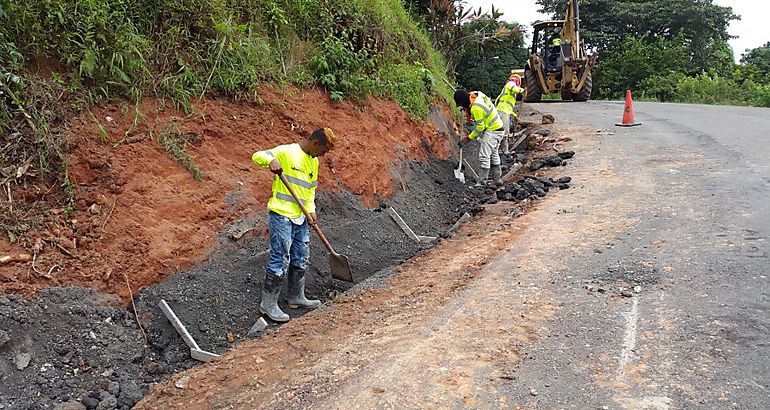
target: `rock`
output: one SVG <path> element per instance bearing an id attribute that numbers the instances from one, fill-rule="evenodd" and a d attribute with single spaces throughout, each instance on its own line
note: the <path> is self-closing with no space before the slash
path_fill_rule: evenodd
<path id="1" fill-rule="evenodd" d="M 86 397 L 81 400 L 81 403 L 87 408 L 85 409 L 91 410 L 96 409 L 99 404 L 99 400 L 96 399 L 91 397 Z"/>
<path id="2" fill-rule="evenodd" d="M 90 213 L 93 215 L 98 215 L 100 212 L 100 207 L 95 203 L 88 207 L 89 214 Z"/>
<path id="3" fill-rule="evenodd" d="M 136 382 L 128 380 L 122 383 L 121 388 L 120 396 L 118 398 L 118 402 L 119 406 L 126 408 L 130 408 L 140 401 L 144 395 L 141 389 Z"/>
<path id="4" fill-rule="evenodd" d="M 548 129 L 544 128 L 544 129 L 539 130 L 535 132 L 535 133 L 540 135 L 544 137 L 547 137 L 552 132 Z"/>
<path id="5" fill-rule="evenodd" d="M 641 293 L 641 286 L 637 285 L 638 286 L 634 286 L 633 291 L 636 293 Z"/>
<path id="6" fill-rule="evenodd" d="M 515 197 L 516 200 L 523 200 L 529 197 L 530 194 L 529 193 L 526 189 L 522 188 L 516 192 Z"/>
<path id="7" fill-rule="evenodd" d="M 565 159 L 569 159 L 573 157 L 574 157 L 575 153 L 574 151 L 563 151 L 565 152 L 560 152 L 557 154 L 560 158 Z"/>
<path id="8" fill-rule="evenodd" d="M 628 297 L 632 297 L 633 295 L 633 293 L 629 291 L 625 290 L 624 290 L 620 292 L 621 296 Z"/>
<path id="9" fill-rule="evenodd" d="M 531 388 L 530 391 L 530 395 L 534 396 L 538 396 L 539 394 L 539 393 L 537 389 Z"/>
<path id="10" fill-rule="evenodd" d="M 157 362 L 150 362 L 150 363 L 146 365 L 144 370 L 150 375 L 157 375 L 166 373 L 165 369 L 163 365 Z"/>
<path id="11" fill-rule="evenodd" d="M 557 183 L 570 183 L 571 181 L 571 177 L 567 176 L 563 176 L 556 180 Z"/>
<path id="12" fill-rule="evenodd" d="M 28 353 L 18 353 L 14 359 L 14 362 L 18 370 L 23 370 L 29 366 L 32 356 Z"/>
<path id="13" fill-rule="evenodd" d="M 87 407 L 80 402 L 74 401 L 67 401 L 67 402 L 59 404 L 57 404 L 54 408 L 54 410 L 87 410 Z"/>
<path id="14" fill-rule="evenodd" d="M 555 117 L 551 114 L 544 114 L 542 117 L 541 123 L 544 124 L 553 124 L 555 121 Z"/>
<path id="15" fill-rule="evenodd" d="M 557 185 L 560 190 L 569 189 L 570 187 L 570 185 L 566 183 L 559 183 Z"/>
<path id="16" fill-rule="evenodd" d="M 106 392 L 102 392 L 100 395 L 101 400 L 100 400 L 99 404 L 96 408 L 96 410 L 113 410 L 117 408 L 118 401 L 116 397 Z"/>
<path id="17" fill-rule="evenodd" d="M 117 382 L 112 381 L 114 382 L 110 382 L 107 388 L 107 391 L 114 396 L 118 397 L 120 390 L 120 384 Z"/>
<path id="18" fill-rule="evenodd" d="M 550 156 L 545 158 L 541 158 L 541 162 L 542 160 L 547 166 L 554 167 L 562 165 L 563 160 L 557 155 L 553 155 L 555 156 Z"/>
<path id="19" fill-rule="evenodd" d="M 174 383 L 175 387 L 181 389 L 185 389 L 190 380 L 190 376 L 182 376 Z"/>
<path id="20" fill-rule="evenodd" d="M 529 170 L 535 171 L 541 169 L 544 165 L 543 161 L 539 160 L 535 160 L 531 162 L 529 168 L 531 169 Z"/>
<path id="21" fill-rule="evenodd" d="M 10 338 L 7 332 L 1 329 L 0 330 L 0 347 L 4 346 L 6 343 L 10 341 Z"/>
<path id="22" fill-rule="evenodd" d="M 267 323 L 263 317 L 260 317 L 251 328 L 247 334 L 247 338 L 248 337 L 252 338 L 257 336 L 267 328 Z"/>

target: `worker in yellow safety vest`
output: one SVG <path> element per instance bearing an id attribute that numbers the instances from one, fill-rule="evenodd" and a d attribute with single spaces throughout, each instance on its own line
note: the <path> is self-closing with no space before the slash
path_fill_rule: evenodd
<path id="1" fill-rule="evenodd" d="M 498 150 L 504 135 L 503 122 L 492 100 L 480 91 L 468 92 L 462 89 L 455 92 L 454 99 L 456 105 L 465 111 L 466 119 L 473 129 L 467 138 L 473 140 L 478 138 L 480 144 L 479 153 L 480 171 L 479 176 L 480 182 L 476 185 L 483 185 L 489 176 L 491 168 L 493 182 L 498 186 L 502 184 L 502 174 L 500 156 Z"/>
<path id="2" fill-rule="evenodd" d="M 287 322 L 290 318 L 277 304 L 282 285 L 284 273 L 288 271 L 288 293 L 287 301 L 290 308 L 314 308 L 320 305 L 320 301 L 307 299 L 305 295 L 305 273 L 310 254 L 308 224 L 315 224 L 317 220 L 315 201 L 315 193 L 318 182 L 319 158 L 334 147 L 335 137 L 331 129 L 325 128 L 313 131 L 306 139 L 294 144 L 282 145 L 268 150 L 255 152 L 251 157 L 254 163 L 276 174 L 272 186 L 272 195 L 268 202 L 269 255 L 259 311 L 278 322 Z M 282 172 L 309 213 L 309 218 L 306 217 L 279 177 Z"/>
<path id="3" fill-rule="evenodd" d="M 553 29 L 551 36 L 549 38 L 549 54 L 548 61 L 551 69 L 556 69 L 558 66 L 559 57 L 561 56 L 561 29 L 557 27 Z"/>
<path id="4" fill-rule="evenodd" d="M 500 94 L 495 101 L 497 109 L 504 123 L 504 135 L 501 146 L 503 153 L 507 155 L 510 154 L 508 145 L 508 141 L 511 130 L 511 121 L 516 118 L 515 108 L 517 96 L 525 91 L 521 86 L 521 77 L 512 71 L 511 74 Z"/>

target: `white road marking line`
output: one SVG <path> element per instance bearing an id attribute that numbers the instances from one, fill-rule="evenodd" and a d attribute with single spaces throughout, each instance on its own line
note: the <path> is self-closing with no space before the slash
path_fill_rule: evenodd
<path id="1" fill-rule="evenodd" d="M 626 319 L 625 332 L 623 342 L 623 348 L 619 363 L 619 367 L 618 380 L 621 381 L 625 379 L 625 368 L 632 359 L 632 355 L 636 345 L 638 316 L 638 296 L 632 296 L 632 305 L 630 311 L 622 314 Z"/>

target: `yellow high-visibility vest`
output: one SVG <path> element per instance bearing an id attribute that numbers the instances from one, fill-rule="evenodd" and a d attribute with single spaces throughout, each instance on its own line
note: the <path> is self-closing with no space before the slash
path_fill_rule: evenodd
<path id="1" fill-rule="evenodd" d="M 299 143 L 277 146 L 269 150 L 255 152 L 252 156 L 253 162 L 263 168 L 267 168 L 272 160 L 276 159 L 281 165 L 285 176 L 309 213 L 315 213 L 315 192 L 317 185 L 319 163 L 318 159 L 309 155 L 302 150 Z M 268 209 L 291 219 L 296 219 L 303 215 L 301 210 L 289 191 L 283 184 L 278 175 L 275 175 L 272 187 L 272 195 L 267 205 Z"/>
<path id="2" fill-rule="evenodd" d="M 482 134 L 486 131 L 496 131 L 503 128 L 503 123 L 501 118 L 491 99 L 480 91 L 470 93 L 471 102 L 469 118 L 473 127 L 473 131 L 469 134 L 469 139 L 473 140 Z"/>
<path id="3" fill-rule="evenodd" d="M 516 102 L 516 94 L 523 93 L 524 89 L 518 86 L 513 80 L 509 80 L 505 85 L 499 96 L 496 98 L 496 109 L 500 112 L 502 112 L 510 116 L 515 117 L 514 109 Z"/>

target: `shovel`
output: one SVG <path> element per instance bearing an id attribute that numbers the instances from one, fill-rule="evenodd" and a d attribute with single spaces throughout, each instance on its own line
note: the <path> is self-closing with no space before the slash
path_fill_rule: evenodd
<path id="1" fill-rule="evenodd" d="M 458 166 L 454 171 L 454 177 L 464 184 L 465 182 L 465 177 L 463 171 L 462 173 L 463 159 L 463 151 L 462 147 L 460 147 L 459 154 L 459 159 Z"/>
<path id="2" fill-rule="evenodd" d="M 336 279 L 350 282 L 354 282 L 352 273 L 347 256 L 336 253 L 317 224 L 311 224 L 326 248 L 328 249 L 330 258 L 329 261 L 331 272 L 331 276 Z M 283 173 L 280 173 L 279 176 L 283 184 L 287 188 L 309 222 L 310 218 L 309 214 L 305 207 L 299 199 L 292 186 L 288 181 Z"/>

